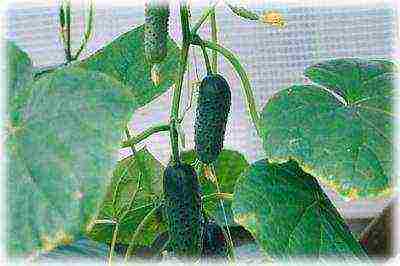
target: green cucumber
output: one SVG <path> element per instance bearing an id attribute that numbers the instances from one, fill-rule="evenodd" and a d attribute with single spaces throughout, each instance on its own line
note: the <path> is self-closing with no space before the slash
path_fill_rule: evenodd
<path id="1" fill-rule="evenodd" d="M 201 254 L 203 224 L 201 198 L 199 185 L 197 176 L 193 167 L 188 164 L 180 163 L 176 165 L 170 165 L 165 169 L 163 182 L 166 212 L 169 232 L 170 245 L 173 255 L 185 259 L 198 259 Z"/>
<path id="2" fill-rule="evenodd" d="M 195 135 L 194 139 L 195 143 L 195 149 L 199 160 L 205 164 L 209 164 L 215 161 L 220 153 L 223 147 L 224 136 L 231 103 L 231 93 L 229 85 L 225 79 L 220 74 L 209 74 L 202 81 L 199 90 L 199 94 L 196 113 L 195 126 Z"/>
<path id="3" fill-rule="evenodd" d="M 226 260 L 228 259 L 229 251 L 228 244 L 224 234 L 223 230 L 214 220 L 209 220 L 205 223 L 204 228 L 203 239 L 202 258 L 207 261 Z"/>
<path id="4" fill-rule="evenodd" d="M 159 63 L 166 57 L 167 53 L 168 26 L 169 14 L 169 8 L 168 1 L 152 0 L 146 3 L 145 8 L 144 45 L 146 57 L 150 64 L 155 64 Z"/>

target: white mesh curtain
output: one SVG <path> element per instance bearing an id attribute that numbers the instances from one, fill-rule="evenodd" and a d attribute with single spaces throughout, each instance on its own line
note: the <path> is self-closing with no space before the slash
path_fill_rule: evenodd
<path id="1" fill-rule="evenodd" d="M 259 1 L 253 0 L 245 3 L 255 11 L 273 9 L 283 12 L 288 25 L 282 29 L 246 21 L 235 16 L 225 7 L 218 8 L 217 15 L 220 43 L 237 53 L 250 78 L 259 109 L 263 106 L 269 97 L 276 91 L 294 83 L 303 82 L 303 70 L 310 65 L 323 60 L 341 57 L 361 57 L 366 58 L 391 57 L 396 53 L 394 44 L 397 22 L 395 1 L 376 0 L 364 1 L 328 1 L 324 0 L 292 1 L 285 0 Z M 62 63 L 64 59 L 64 52 L 58 36 L 58 1 L 27 1 L 9 2 L 6 13 L 5 37 L 13 41 L 29 54 L 37 68 L 48 67 Z M 96 1 L 94 35 L 82 57 L 86 56 L 100 48 L 120 34 L 143 22 L 144 18 L 142 1 L 112 1 L 108 4 Z M 220 70 L 228 79 L 232 87 L 232 115 L 228 125 L 225 147 L 241 151 L 251 162 L 264 157 L 262 147 L 248 116 L 240 88 L 240 82 L 228 64 L 220 58 Z M 155 123 L 169 120 L 167 111 L 172 94 L 168 91 L 147 106 L 139 110 L 134 114 L 131 125 L 132 130 L 140 131 Z M 344 202 L 328 191 L 343 214 L 347 217 L 371 217 L 381 210 L 387 199 L 371 201 Z M 79 45 L 84 20 L 83 1 L 73 1 L 73 10 L 72 39 L 75 48 Z M 167 138 L 162 136 L 153 136 L 145 142 L 152 152 L 164 163 L 168 160 L 169 143 Z M 184 128 L 187 135 L 188 148 L 193 147 L 193 111 L 186 116 Z M 173 5 L 170 32 L 174 39 L 179 41 L 180 34 L 178 24 L 177 5 Z M 194 18 L 198 17 L 205 2 L 198 1 L 193 5 L 192 14 Z M 204 71 L 201 58 L 197 56 L 198 71 L 203 75 Z M 195 79 L 194 62 L 192 58 L 189 79 Z M 206 24 L 201 35 L 210 34 Z M 127 152 L 122 150 L 120 156 L 125 156 Z"/>

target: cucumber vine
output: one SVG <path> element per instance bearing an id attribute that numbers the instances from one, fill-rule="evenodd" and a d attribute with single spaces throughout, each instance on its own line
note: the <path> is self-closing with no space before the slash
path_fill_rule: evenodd
<path id="1" fill-rule="evenodd" d="M 178 132 L 179 114 L 181 94 L 183 86 L 183 81 L 187 68 L 190 46 L 199 46 L 202 52 L 206 68 L 208 74 L 217 73 L 217 61 L 218 53 L 230 62 L 240 78 L 242 82 L 242 86 L 244 90 L 250 115 L 258 133 L 258 124 L 259 116 L 257 112 L 254 98 L 249 80 L 246 73 L 239 60 L 234 54 L 227 49 L 217 43 L 217 26 L 215 14 L 215 8 L 218 0 L 213 5 L 206 10 L 191 30 L 190 25 L 189 6 L 185 3 L 181 3 L 180 8 L 180 17 L 182 33 L 182 43 L 178 76 L 175 86 L 173 86 L 173 93 L 172 104 L 170 114 L 170 122 L 167 124 L 150 127 L 139 134 L 123 142 L 122 147 L 128 147 L 136 144 L 144 140 L 151 135 L 163 131 L 169 131 L 170 135 L 170 140 L 172 152 L 172 162 L 176 165 L 180 164 L 178 138 Z M 212 41 L 202 40 L 197 32 L 207 19 L 211 21 L 212 35 Z M 233 249 L 233 244 L 226 218 L 226 215 L 222 199 L 218 198 L 219 203 L 224 215 L 226 227 L 228 231 L 227 234 L 230 258 L 234 260 Z M 221 196 L 226 198 L 225 193 L 220 192 L 217 177 L 215 181 L 218 190 L 217 197 Z M 209 48 L 212 52 L 212 64 L 210 61 L 207 51 Z M 128 250 L 126 260 L 130 255 Z M 215 171 L 211 171 L 213 172 L 215 176 Z"/>

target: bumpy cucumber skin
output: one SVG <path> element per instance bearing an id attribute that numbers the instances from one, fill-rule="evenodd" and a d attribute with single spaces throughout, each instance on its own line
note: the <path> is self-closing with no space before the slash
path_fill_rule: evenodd
<path id="1" fill-rule="evenodd" d="M 176 165 L 170 165 L 165 169 L 163 181 L 166 213 L 168 223 L 170 243 L 169 244 L 172 249 L 172 253 L 179 258 L 195 260 L 201 256 L 203 224 L 202 211 L 200 189 L 197 176 L 193 167 L 188 164 L 181 163 Z"/>
<path id="2" fill-rule="evenodd" d="M 147 59 L 151 64 L 155 64 L 159 63 L 166 57 L 167 53 L 168 27 L 169 14 L 170 14 L 168 2 L 159 0 L 157 1 L 153 0 L 146 3 L 145 8 L 145 15 L 144 38 L 144 42 L 145 54 Z"/>
<path id="3" fill-rule="evenodd" d="M 195 143 L 195 149 L 199 160 L 205 164 L 210 164 L 216 160 L 223 147 L 224 136 L 231 103 L 231 93 L 229 85 L 225 79 L 220 74 L 212 74 L 206 76 L 202 81 L 199 90 L 199 94 L 196 113 L 195 126 L 195 135 L 194 139 Z"/>
<path id="4" fill-rule="evenodd" d="M 203 260 L 212 261 L 219 261 L 228 259 L 228 245 L 222 228 L 213 220 L 209 220 L 204 224 L 203 241 L 202 256 Z"/>

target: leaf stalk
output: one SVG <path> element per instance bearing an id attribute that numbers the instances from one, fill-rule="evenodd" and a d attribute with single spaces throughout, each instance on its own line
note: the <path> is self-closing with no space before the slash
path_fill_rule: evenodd
<path id="1" fill-rule="evenodd" d="M 126 140 L 122 142 L 121 148 L 127 148 L 139 143 L 147 138 L 152 135 L 159 132 L 165 131 L 169 131 L 170 129 L 170 124 L 162 124 L 160 125 L 154 126 L 149 128 L 145 130 L 139 134 L 135 136 L 131 137 Z"/>

